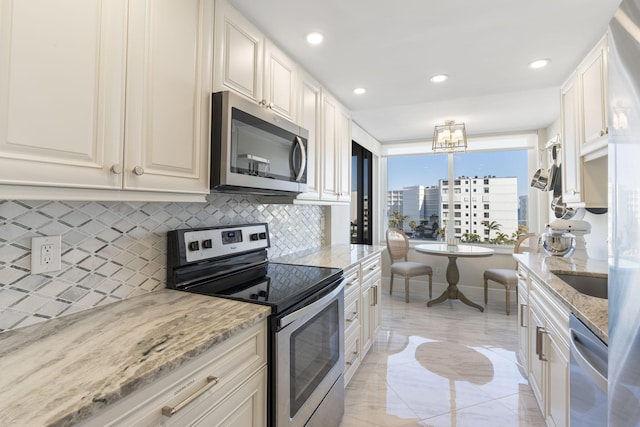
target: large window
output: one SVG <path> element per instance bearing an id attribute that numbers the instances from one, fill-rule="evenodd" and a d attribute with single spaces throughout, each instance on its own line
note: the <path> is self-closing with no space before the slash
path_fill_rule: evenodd
<path id="1" fill-rule="evenodd" d="M 526 149 L 515 150 L 459 153 L 453 154 L 453 185 L 449 187 L 449 154 L 439 154 L 393 157 L 388 157 L 387 161 L 389 195 L 387 212 L 389 225 L 403 229 L 412 239 L 425 240 L 435 240 L 446 233 L 447 226 L 452 226 L 456 236 L 463 241 L 475 242 L 507 243 L 528 229 L 528 214 L 526 210 L 528 193 L 528 153 Z M 469 224 L 468 218 L 479 218 L 473 224 Z M 453 204 L 449 204 L 451 192 L 453 196 Z M 448 220 L 455 221 L 449 225 Z"/>

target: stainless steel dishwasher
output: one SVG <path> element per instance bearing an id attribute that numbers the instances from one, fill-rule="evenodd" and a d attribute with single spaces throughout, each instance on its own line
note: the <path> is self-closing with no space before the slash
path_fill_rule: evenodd
<path id="1" fill-rule="evenodd" d="M 570 418 L 572 426 L 588 427 L 602 427 L 607 425 L 607 396 L 608 381 L 607 377 L 608 349 L 607 345 L 601 340 L 575 316 L 571 313 L 570 321 Z"/>

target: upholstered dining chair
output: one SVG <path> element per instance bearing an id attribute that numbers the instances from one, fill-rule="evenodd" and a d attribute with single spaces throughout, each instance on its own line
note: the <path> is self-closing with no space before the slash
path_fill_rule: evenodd
<path id="1" fill-rule="evenodd" d="M 483 274 L 484 284 L 484 298 L 485 306 L 488 302 L 488 281 L 490 280 L 500 284 L 505 287 L 506 299 L 506 314 L 510 315 L 510 293 L 511 287 L 515 287 L 517 297 L 517 288 L 518 280 L 517 271 L 512 269 L 486 269 Z M 539 252 L 539 236 L 534 233 L 529 233 L 518 238 L 514 248 L 514 253 L 518 253 L 531 252 L 535 253 Z"/>
<path id="2" fill-rule="evenodd" d="M 407 255 L 409 250 L 409 242 L 408 237 L 403 231 L 393 228 L 389 228 L 386 233 L 386 243 L 391 262 L 390 285 L 390 295 L 392 295 L 394 275 L 399 275 L 405 278 L 405 302 L 409 303 L 409 298 L 410 278 L 420 276 L 429 276 L 429 300 L 432 296 L 432 282 L 433 270 L 429 265 L 422 263 L 408 261 Z"/>

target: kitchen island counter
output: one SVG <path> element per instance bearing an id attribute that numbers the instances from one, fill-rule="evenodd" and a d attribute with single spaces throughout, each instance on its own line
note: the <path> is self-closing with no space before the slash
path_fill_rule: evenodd
<path id="1" fill-rule="evenodd" d="M 57 426 L 72 425 L 95 414 L 105 407 L 141 388 L 268 316 L 269 307 L 166 289 L 0 334 L 0 425 Z"/>
<path id="2" fill-rule="evenodd" d="M 547 256 L 541 253 L 525 253 L 513 255 L 517 262 L 527 269 L 575 315 L 606 343 L 608 342 L 608 300 L 589 296 L 579 292 L 554 275 L 553 271 L 572 274 L 600 276 L 608 274 L 608 265 L 606 260 L 576 260 L 569 258 Z"/>
<path id="3" fill-rule="evenodd" d="M 323 246 L 319 248 L 310 249 L 272 259 L 270 260 L 274 262 L 289 263 L 303 265 L 339 268 L 343 269 L 361 261 L 368 257 L 379 253 L 386 249 L 384 246 L 376 245 L 343 244 L 328 246 Z"/>

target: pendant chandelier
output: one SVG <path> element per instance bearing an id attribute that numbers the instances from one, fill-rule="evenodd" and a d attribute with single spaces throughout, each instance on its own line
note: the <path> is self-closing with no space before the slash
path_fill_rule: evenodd
<path id="1" fill-rule="evenodd" d="M 432 151 L 456 152 L 454 151 L 466 151 L 467 147 L 467 143 L 466 132 L 464 123 L 455 123 L 454 120 L 446 120 L 444 125 L 436 125 L 434 131 L 433 142 Z"/>

